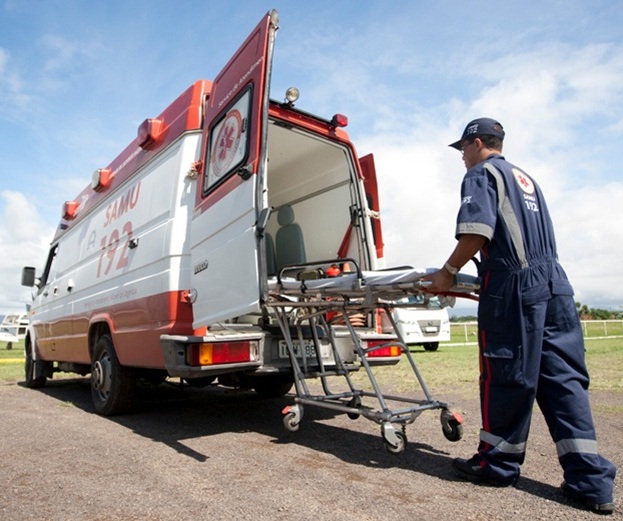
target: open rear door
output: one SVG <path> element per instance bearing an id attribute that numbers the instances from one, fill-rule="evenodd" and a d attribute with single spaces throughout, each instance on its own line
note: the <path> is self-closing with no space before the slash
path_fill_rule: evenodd
<path id="1" fill-rule="evenodd" d="M 364 179 L 364 188 L 369 209 L 375 212 L 375 217 L 372 218 L 371 222 L 377 259 L 380 265 L 383 266 L 384 252 L 384 248 L 382 232 L 382 227 L 380 215 L 380 209 L 377 179 L 373 154 L 369 154 L 358 159 L 361 167 Z"/>
<path id="2" fill-rule="evenodd" d="M 204 136 L 201 173 L 191 230 L 192 287 L 197 296 L 194 305 L 194 328 L 258 310 L 261 291 L 258 262 L 260 241 L 256 229 L 259 215 L 265 205 L 266 143 L 270 69 L 278 19 L 277 11 L 271 11 L 263 19 L 216 78 L 205 107 Z"/>

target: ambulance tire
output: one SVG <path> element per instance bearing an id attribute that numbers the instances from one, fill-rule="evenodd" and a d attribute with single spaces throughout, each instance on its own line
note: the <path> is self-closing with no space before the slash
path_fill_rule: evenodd
<path id="1" fill-rule="evenodd" d="M 272 377 L 266 376 L 264 377 L 256 377 L 253 381 L 253 388 L 258 395 L 263 398 L 279 398 L 285 396 L 291 389 L 293 385 L 293 380 L 276 377 Z"/>
<path id="2" fill-rule="evenodd" d="M 47 379 L 46 376 L 41 376 L 35 377 L 37 364 L 41 364 L 43 362 L 38 362 L 33 360 L 32 353 L 32 347 L 29 343 L 26 348 L 25 353 L 25 386 L 28 388 L 35 389 L 44 387 Z"/>
<path id="3" fill-rule="evenodd" d="M 132 405 L 136 380 L 135 372 L 130 368 L 125 367 L 120 364 L 116 355 L 111 335 L 105 334 L 100 337 L 94 347 L 91 371 L 91 391 L 93 403 L 98 414 L 105 416 L 121 414 L 128 411 Z"/>
<path id="4" fill-rule="evenodd" d="M 439 342 L 433 342 L 429 343 L 424 343 L 423 346 L 426 352 L 427 351 L 431 351 L 429 352 L 437 351 L 439 346 Z"/>

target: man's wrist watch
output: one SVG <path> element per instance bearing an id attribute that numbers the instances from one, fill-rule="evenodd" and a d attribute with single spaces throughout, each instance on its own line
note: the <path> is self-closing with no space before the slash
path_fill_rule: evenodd
<path id="1" fill-rule="evenodd" d="M 447 262 L 446 262 L 443 267 L 452 275 L 455 276 L 459 272 L 459 268 L 457 268 L 451 265 Z"/>

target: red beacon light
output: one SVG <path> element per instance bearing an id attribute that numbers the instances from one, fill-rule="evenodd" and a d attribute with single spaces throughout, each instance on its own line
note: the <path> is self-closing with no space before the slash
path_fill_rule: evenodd
<path id="1" fill-rule="evenodd" d="M 103 169 L 98 169 L 93 172 L 91 181 L 91 185 L 92 189 L 98 192 L 106 190 L 110 185 L 112 181 L 113 174 L 111 168 L 107 168 Z"/>
<path id="2" fill-rule="evenodd" d="M 71 220 L 75 218 L 80 204 L 76 201 L 66 201 L 63 206 L 62 215 L 63 219 L 67 220 Z"/>
<path id="3" fill-rule="evenodd" d="M 331 121 L 331 124 L 335 127 L 346 127 L 348 124 L 348 118 L 346 115 L 340 114 L 339 113 L 334 115 Z"/>
<path id="4" fill-rule="evenodd" d="M 150 146 L 157 142 L 163 133 L 165 127 L 163 119 L 154 119 L 150 118 L 142 122 L 137 131 L 138 142 L 138 146 L 144 150 L 150 148 Z"/>

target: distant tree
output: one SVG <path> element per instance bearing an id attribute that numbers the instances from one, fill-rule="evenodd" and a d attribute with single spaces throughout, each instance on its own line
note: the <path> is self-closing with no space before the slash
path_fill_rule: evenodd
<path id="1" fill-rule="evenodd" d="M 589 308 L 586 304 L 582 304 L 579 302 L 574 303 L 582 320 L 608 320 L 619 317 L 622 314 L 603 309 L 597 308 Z"/>

